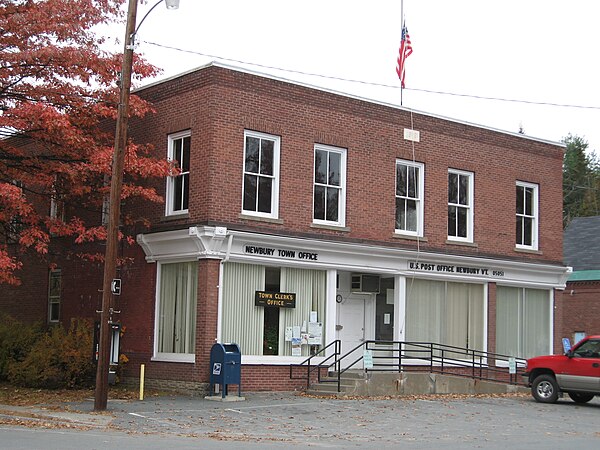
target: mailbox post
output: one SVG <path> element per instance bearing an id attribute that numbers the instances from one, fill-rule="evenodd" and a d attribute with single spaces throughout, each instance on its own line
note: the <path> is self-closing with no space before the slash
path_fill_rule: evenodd
<path id="1" fill-rule="evenodd" d="M 227 396 L 229 384 L 238 384 L 238 396 L 241 396 L 241 353 L 238 345 L 234 343 L 225 344 L 217 343 L 211 347 L 210 368 L 211 372 L 210 377 L 210 397 L 214 392 L 214 384 L 221 384 L 222 397 L 223 399 Z"/>

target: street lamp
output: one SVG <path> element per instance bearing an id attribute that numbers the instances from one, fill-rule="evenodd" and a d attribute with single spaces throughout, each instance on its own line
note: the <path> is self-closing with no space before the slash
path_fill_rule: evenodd
<path id="1" fill-rule="evenodd" d="M 109 323 L 112 319 L 113 308 L 112 303 L 113 294 L 111 285 L 116 274 L 118 242 L 118 231 L 120 219 L 120 204 L 127 137 L 133 58 L 133 52 L 136 34 L 140 26 L 146 18 L 161 2 L 165 1 L 167 9 L 177 9 L 179 5 L 179 0 L 158 0 L 146 14 L 136 29 L 137 0 L 129 0 L 124 49 L 121 74 L 120 91 L 112 167 L 105 257 L 102 298 L 102 309 L 100 313 L 99 348 L 96 381 L 94 410 L 99 411 L 106 409 L 108 396 L 108 375 L 110 352 L 110 336 Z"/>

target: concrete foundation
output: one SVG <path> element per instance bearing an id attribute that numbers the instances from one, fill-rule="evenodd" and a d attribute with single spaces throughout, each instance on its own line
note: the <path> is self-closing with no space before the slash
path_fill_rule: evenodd
<path id="1" fill-rule="evenodd" d="M 343 378 L 341 385 L 341 393 L 337 392 L 337 379 L 313 386 L 306 392 L 315 395 L 370 396 L 415 395 L 440 394 L 491 394 L 529 392 L 528 388 L 521 386 L 448 375 L 429 373 L 404 372 L 398 373 L 375 373 L 371 372 L 360 376 L 355 375 Z"/>

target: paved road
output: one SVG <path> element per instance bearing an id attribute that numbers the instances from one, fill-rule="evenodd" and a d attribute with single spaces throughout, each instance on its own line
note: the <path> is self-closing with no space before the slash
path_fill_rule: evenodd
<path id="1" fill-rule="evenodd" d="M 310 398 L 287 393 L 249 394 L 244 402 L 215 402 L 197 398 L 163 397 L 137 402 L 109 402 L 110 416 L 89 414 L 94 406 L 91 401 L 70 406 L 87 414 L 80 414 L 80 424 L 88 424 L 87 430 L 54 429 L 42 432 L 42 428 L 24 428 L 10 424 L 0 427 L 0 447 L 9 449 L 32 448 L 58 449 L 79 448 L 136 448 L 155 449 L 169 447 L 173 449 L 200 448 L 206 449 L 301 448 L 352 448 L 379 449 L 383 446 L 392 448 L 427 449 L 441 446 L 451 449 L 468 448 L 505 449 L 512 446 L 517 449 L 600 449 L 600 397 L 585 405 L 578 405 L 566 398 L 554 405 L 541 405 L 524 396 L 484 397 L 423 397 L 407 399 L 345 400 Z"/>

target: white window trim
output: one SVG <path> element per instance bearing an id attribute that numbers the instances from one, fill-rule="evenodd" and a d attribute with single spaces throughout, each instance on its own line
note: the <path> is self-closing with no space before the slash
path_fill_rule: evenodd
<path id="1" fill-rule="evenodd" d="M 539 234 L 538 236 L 539 226 L 539 185 L 537 184 L 519 181 L 516 182 L 516 187 L 531 188 L 533 189 L 533 216 L 531 216 L 533 220 L 532 223 L 532 245 L 515 244 L 517 249 L 538 250 Z M 518 218 L 520 216 L 516 213 Z"/>
<path id="2" fill-rule="evenodd" d="M 174 211 L 172 207 L 172 198 L 174 194 L 174 188 L 175 176 L 168 176 L 166 182 L 165 215 L 168 216 L 173 216 L 185 214 L 188 214 L 188 209 Z M 174 141 L 180 139 L 187 137 L 191 137 L 191 130 L 186 130 L 181 132 L 175 133 L 168 136 L 168 153 L 167 157 L 170 162 L 172 162 L 174 149 L 173 150 Z M 188 185 L 188 194 L 191 193 Z M 190 161 L 191 159 L 191 151 L 190 153 Z"/>
<path id="3" fill-rule="evenodd" d="M 315 144 L 313 154 L 313 203 L 312 207 L 313 211 L 313 224 L 345 227 L 346 201 L 346 173 L 347 149 L 320 144 Z M 316 166 L 316 154 L 317 150 L 339 153 L 341 155 L 340 160 L 340 191 L 338 209 L 338 220 L 334 221 L 318 219 L 314 219 L 314 199 L 315 181 L 314 181 Z"/>
<path id="4" fill-rule="evenodd" d="M 151 359 L 153 361 L 172 362 L 191 363 L 195 363 L 196 357 L 196 353 L 174 353 L 158 352 L 158 321 L 157 319 L 159 314 L 161 285 L 161 274 L 162 264 L 165 264 L 179 262 L 187 262 L 184 260 L 178 260 L 176 261 L 161 261 L 157 262 L 157 272 L 155 296 L 154 328 L 154 334 L 153 355 Z"/>
<path id="5" fill-rule="evenodd" d="M 243 149 L 242 172 L 242 194 L 241 210 L 243 215 L 275 219 L 279 218 L 278 212 L 279 202 L 280 164 L 280 138 L 279 136 L 258 132 L 248 130 L 244 130 Z M 246 138 L 249 137 L 254 137 L 262 139 L 274 140 L 273 163 L 273 184 L 271 200 L 271 213 L 265 213 L 256 211 L 246 210 L 244 208 L 245 176 Z"/>
<path id="6" fill-rule="evenodd" d="M 419 181 L 417 186 L 419 194 L 416 199 L 418 204 L 417 211 L 417 231 L 412 231 L 399 229 L 395 229 L 395 234 L 407 236 L 423 237 L 424 209 L 424 183 L 425 173 L 424 164 L 412 161 L 397 159 L 395 167 L 395 192 L 397 185 L 397 167 L 399 164 L 417 168 L 419 172 Z M 395 216 L 394 217 L 394 225 L 395 223 Z M 397 198 L 396 194 L 394 198 Z"/>
<path id="7" fill-rule="evenodd" d="M 447 237 L 448 241 L 456 242 L 473 243 L 474 215 L 474 173 L 470 172 L 452 169 L 448 169 L 448 174 L 455 174 L 469 177 L 469 191 L 468 189 L 469 201 L 467 219 L 467 235 L 465 238 L 456 236 L 450 236 L 448 233 Z M 464 205 L 458 205 L 464 208 Z M 448 203 L 448 207 L 452 204 Z"/>

